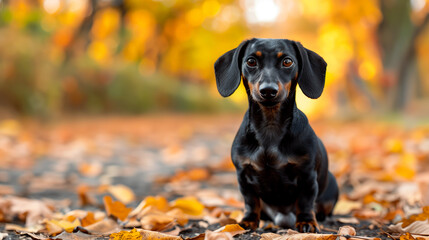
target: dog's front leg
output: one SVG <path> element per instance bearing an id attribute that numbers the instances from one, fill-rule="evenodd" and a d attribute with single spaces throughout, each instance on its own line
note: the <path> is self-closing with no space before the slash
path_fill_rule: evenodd
<path id="1" fill-rule="evenodd" d="M 261 203 L 259 198 L 254 191 L 254 190 L 248 182 L 243 172 L 238 172 L 238 177 L 239 187 L 245 202 L 245 212 L 244 216 L 242 220 L 239 224 L 246 229 L 250 229 L 255 230 L 259 226 L 261 207 Z"/>
<path id="2" fill-rule="evenodd" d="M 299 232 L 320 232 L 318 224 L 316 219 L 314 210 L 315 202 L 318 192 L 318 188 L 317 175 L 316 171 L 309 171 L 307 172 L 301 173 L 300 177 L 298 181 L 298 186 L 300 190 L 297 200 L 297 218 L 296 227 Z"/>

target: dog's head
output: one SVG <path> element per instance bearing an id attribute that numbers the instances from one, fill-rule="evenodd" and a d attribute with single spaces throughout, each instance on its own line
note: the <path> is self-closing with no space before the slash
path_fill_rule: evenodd
<path id="1" fill-rule="evenodd" d="M 285 100 L 291 91 L 293 91 L 298 83 L 304 94 L 308 97 L 314 99 L 320 97 L 324 87 L 326 68 L 327 65 L 323 58 L 314 52 L 303 47 L 299 42 L 283 39 L 252 39 L 244 41 L 236 48 L 227 52 L 218 59 L 214 66 L 218 91 L 224 97 L 231 95 L 238 87 L 242 76 L 248 87 L 248 93 L 253 100 L 265 106 L 273 106 Z"/>

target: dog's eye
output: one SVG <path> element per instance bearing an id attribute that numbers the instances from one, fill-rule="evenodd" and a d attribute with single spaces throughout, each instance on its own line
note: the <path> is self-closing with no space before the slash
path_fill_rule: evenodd
<path id="1" fill-rule="evenodd" d="M 293 61 L 289 58 L 285 58 L 283 61 L 283 66 L 289 68 L 287 67 L 291 67 L 293 65 Z"/>
<path id="2" fill-rule="evenodd" d="M 257 64 L 257 62 L 255 58 L 251 58 L 247 59 L 247 65 L 251 67 L 255 67 Z"/>

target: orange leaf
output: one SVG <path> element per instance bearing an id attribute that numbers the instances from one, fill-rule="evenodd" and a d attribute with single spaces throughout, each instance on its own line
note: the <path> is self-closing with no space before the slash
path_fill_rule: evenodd
<path id="1" fill-rule="evenodd" d="M 124 221 L 127 217 L 129 213 L 130 213 L 132 209 L 131 208 L 127 208 L 124 204 L 118 201 L 116 201 L 114 202 L 110 196 L 105 196 L 103 199 L 105 208 L 108 215 L 111 215 L 116 217 L 122 221 Z"/>
<path id="2" fill-rule="evenodd" d="M 214 231 L 215 232 L 227 232 L 231 234 L 232 236 L 236 236 L 235 235 L 244 233 L 248 230 L 243 229 L 239 224 L 229 224 Z"/>
<path id="3" fill-rule="evenodd" d="M 95 219 L 94 214 L 93 212 L 88 212 L 86 216 L 81 220 L 82 227 L 85 227 L 93 224 L 95 223 L 99 221 Z"/>

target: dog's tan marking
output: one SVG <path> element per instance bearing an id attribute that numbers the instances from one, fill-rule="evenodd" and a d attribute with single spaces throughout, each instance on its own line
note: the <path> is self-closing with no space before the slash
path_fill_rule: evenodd
<path id="1" fill-rule="evenodd" d="M 283 56 L 283 52 L 278 52 L 277 55 L 278 58 L 282 56 Z"/>
<path id="2" fill-rule="evenodd" d="M 261 51 L 257 51 L 255 54 L 259 57 L 263 56 L 262 55 Z"/>
<path id="3" fill-rule="evenodd" d="M 285 90 L 289 93 L 290 91 L 292 81 L 291 83 L 291 81 L 285 84 L 283 85 L 285 86 L 283 86 Z"/>

